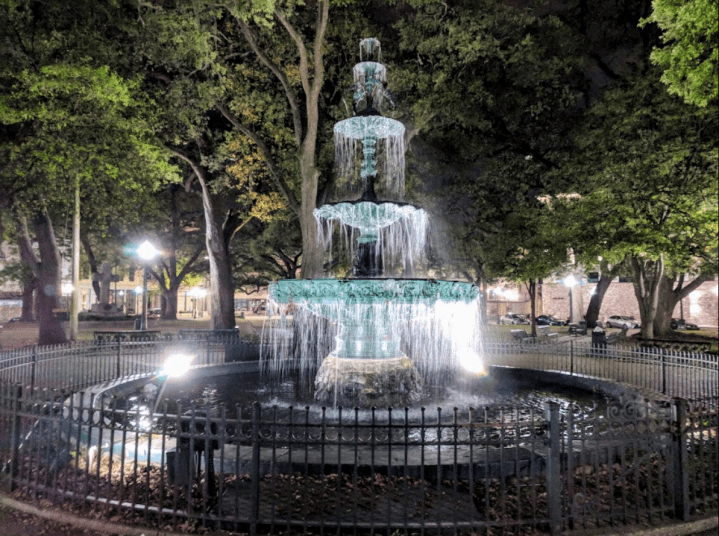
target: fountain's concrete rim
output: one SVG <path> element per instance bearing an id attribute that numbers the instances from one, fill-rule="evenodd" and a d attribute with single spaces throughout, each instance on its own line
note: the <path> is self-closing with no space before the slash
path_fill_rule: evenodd
<path id="1" fill-rule="evenodd" d="M 640 398 L 657 403 L 669 403 L 672 398 L 659 392 L 635 385 L 581 374 L 569 374 L 565 372 L 493 365 L 488 366 L 490 376 L 498 374 L 510 374 L 518 379 L 563 385 L 601 394 L 619 400 L 636 399 Z M 249 374 L 261 372 L 260 361 L 232 361 L 234 362 L 211 365 L 199 365 L 192 367 L 183 378 L 169 378 L 157 381 L 179 382 L 191 375 L 195 378 L 208 378 L 233 374 Z M 83 401 L 91 404 L 93 400 L 111 396 L 112 393 L 135 385 L 139 386 L 157 380 L 157 372 L 150 372 L 145 374 L 137 374 L 93 385 L 83 391 Z"/>
<path id="2" fill-rule="evenodd" d="M 578 388 L 620 400 L 624 400 L 628 397 L 640 398 L 657 403 L 669 403 L 672 399 L 663 393 L 632 384 L 581 374 L 571 374 L 560 371 L 552 371 L 496 365 L 490 365 L 488 370 L 503 373 L 509 373 L 521 379 L 531 380 L 549 383 L 555 383 L 566 386 Z"/>
<path id="3" fill-rule="evenodd" d="M 172 383 L 182 381 L 183 377 L 177 378 L 169 377 L 164 380 L 159 380 L 157 371 L 147 373 L 130 375 L 92 385 L 73 394 L 68 400 L 75 407 L 80 407 L 91 408 L 95 400 L 112 397 L 113 392 L 122 391 L 136 386 L 139 388 L 144 385 L 156 381 L 168 382 Z M 203 378 L 236 373 L 251 373 L 260 371 L 259 361 L 240 361 L 211 365 L 199 365 L 191 367 L 186 374 L 198 378 Z"/>
<path id="4" fill-rule="evenodd" d="M 668 404 L 672 397 L 636 385 L 579 374 L 569 374 L 562 372 L 503 366 L 491 365 L 488 368 L 490 377 L 499 374 L 508 374 L 518 379 L 548 383 L 553 383 L 597 393 L 621 401 L 644 399 L 653 403 Z M 109 396 L 113 390 L 123 389 L 134 384 L 140 385 L 157 380 L 156 372 L 134 375 L 94 385 L 72 397 L 74 406 L 80 403 L 76 396 L 83 395 L 83 407 L 89 407 L 94 400 Z M 238 361 L 219 364 L 194 366 L 186 373 L 197 378 L 207 378 L 224 375 L 257 373 L 261 371 L 260 361 Z M 188 376 L 180 378 L 171 378 L 159 381 L 180 382 Z"/>

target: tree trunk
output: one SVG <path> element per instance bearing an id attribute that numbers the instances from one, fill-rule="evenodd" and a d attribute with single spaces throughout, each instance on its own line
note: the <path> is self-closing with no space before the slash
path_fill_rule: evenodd
<path id="1" fill-rule="evenodd" d="M 323 256 L 318 243 L 317 236 L 317 227 L 313 212 L 315 206 L 314 197 L 310 203 L 311 194 L 309 192 L 306 196 L 303 192 L 302 203 L 302 213 L 300 218 L 302 235 L 302 249 L 301 276 L 304 279 L 311 279 L 323 276 Z"/>
<path id="2" fill-rule="evenodd" d="M 587 328 L 592 329 L 597 326 L 602 303 L 605 295 L 611 282 L 617 274 L 626 268 L 626 263 L 623 261 L 610 268 L 609 264 L 605 259 L 600 262 L 601 275 L 594 292 L 591 296 L 585 317 L 587 324 Z"/>
<path id="3" fill-rule="evenodd" d="M 631 263 L 635 281 L 634 286 L 641 317 L 641 336 L 648 339 L 659 338 L 667 336 L 671 330 L 670 324 L 674 309 L 678 302 L 706 281 L 711 280 L 713 276 L 701 276 L 696 278 L 684 287 L 684 274 L 678 277 L 666 274 L 664 268 L 663 255 L 658 260 L 654 261 L 632 257 Z"/>
<path id="4" fill-rule="evenodd" d="M 536 317 L 536 303 L 537 285 L 537 281 L 533 279 L 525 283 L 527 289 L 529 294 L 530 300 L 531 315 L 530 316 L 530 327 L 532 336 L 536 337 L 537 334 L 536 329 L 536 323 L 534 320 Z"/>
<path id="5" fill-rule="evenodd" d="M 592 329 L 596 327 L 598 322 L 599 314 L 604 297 L 614 277 L 613 273 L 606 276 L 603 272 L 590 299 L 589 304 L 585 316 L 587 329 Z"/>
<path id="6" fill-rule="evenodd" d="M 173 320 L 177 320 L 178 289 L 172 286 L 171 285 L 170 288 L 163 291 L 164 304 L 165 306 L 163 313 L 163 319 Z"/>
<path id="7" fill-rule="evenodd" d="M 37 269 L 38 291 L 38 305 L 37 309 L 39 324 L 39 345 L 47 345 L 67 343 L 68 341 L 65 331 L 61 323 L 55 315 L 54 310 L 58 308 L 61 288 L 61 258 L 54 233 L 52 223 L 45 209 L 35 213 L 33 220 L 40 256 L 40 261 Z"/>
<path id="8" fill-rule="evenodd" d="M 316 142 L 318 117 L 318 109 L 315 101 L 314 106 L 308 106 L 308 111 L 312 113 L 308 118 L 308 131 L 302 146 L 302 156 L 300 160 L 300 169 L 302 177 L 301 195 L 301 209 L 300 218 L 303 246 L 302 254 L 301 275 L 304 280 L 323 276 L 323 254 L 318 243 L 316 220 L 314 216 L 317 200 L 319 172 L 316 167 L 314 154 Z"/>
<path id="9" fill-rule="evenodd" d="M 219 201 L 211 193 L 206 180 L 206 170 L 197 162 L 181 151 L 176 149 L 169 149 L 190 165 L 201 187 L 203 205 L 206 227 L 206 245 L 210 268 L 211 294 L 211 325 L 213 329 L 231 329 L 235 327 L 234 308 L 234 284 L 228 247 L 224 236 L 223 221 L 220 217 Z"/>
<path id="10" fill-rule="evenodd" d="M 685 276 L 683 274 L 677 277 L 663 276 L 659 286 L 659 306 L 653 324 L 654 336 L 659 338 L 666 337 L 671 334 L 671 321 L 676 305 L 684 298 L 699 287 L 703 283 L 713 279 L 713 276 L 701 276 L 694 279 L 684 287 Z"/>
<path id="11" fill-rule="evenodd" d="M 81 243 L 85 251 L 90 269 L 90 277 L 92 288 L 95 294 L 96 303 L 100 303 L 100 296 L 101 290 L 99 281 L 94 276 L 95 274 L 99 274 L 97 261 L 88 238 L 85 234 L 81 234 Z M 92 298 L 89 303 L 93 303 Z"/>
<path id="12" fill-rule="evenodd" d="M 35 304 L 35 292 L 37 288 L 37 279 L 33 276 L 30 280 L 23 282 L 22 299 L 21 313 L 20 322 L 33 322 L 35 318 L 34 316 Z"/>
<path id="13" fill-rule="evenodd" d="M 235 327 L 234 308 L 234 286 L 229 255 L 224 238 L 222 224 L 216 216 L 216 211 L 215 201 L 206 185 L 204 179 L 200 179 L 202 187 L 204 208 L 206 224 L 206 245 L 209 258 L 211 286 L 211 324 L 213 329 L 230 329 Z"/>
<path id="14" fill-rule="evenodd" d="M 659 259 L 655 260 L 651 260 L 634 256 L 630 260 L 634 279 L 633 284 L 639 308 L 641 321 L 641 336 L 646 339 L 652 339 L 655 337 L 654 330 L 654 321 L 656 316 L 659 303 L 659 286 L 664 273 L 664 267 L 663 256 L 660 255 Z"/>

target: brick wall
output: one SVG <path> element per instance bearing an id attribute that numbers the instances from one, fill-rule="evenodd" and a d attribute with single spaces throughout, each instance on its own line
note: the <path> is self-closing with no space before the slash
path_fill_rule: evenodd
<path id="1" fill-rule="evenodd" d="M 717 280 L 704 283 L 676 306 L 673 317 L 682 317 L 680 308 L 683 308 L 683 318 L 688 322 L 704 326 L 718 327 L 719 323 L 719 298 L 717 294 Z M 605 295 L 599 315 L 600 321 L 611 315 L 628 315 L 640 318 L 638 306 L 632 283 L 612 282 Z M 569 293 L 567 287 L 561 284 L 544 283 L 543 288 L 543 312 L 566 320 L 569 316 Z M 580 290 L 581 294 L 574 303 L 579 302 L 580 318 L 585 314 L 590 299 L 590 295 L 596 285 L 592 282 L 575 287 L 574 291 Z"/>

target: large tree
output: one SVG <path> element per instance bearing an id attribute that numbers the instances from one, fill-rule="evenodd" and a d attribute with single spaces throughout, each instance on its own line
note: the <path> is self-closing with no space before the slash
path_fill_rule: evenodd
<path id="1" fill-rule="evenodd" d="M 397 95 L 400 104 L 407 101 L 413 121 L 409 130 L 423 142 L 413 144 L 410 170 L 426 174 L 431 168 L 433 188 L 444 195 L 435 212 L 437 218 L 447 219 L 455 241 L 455 254 L 447 253 L 444 261 L 459 259 L 464 271 L 479 284 L 505 274 L 516 280 L 518 272 L 509 261 L 503 243 L 522 248 L 517 240 L 533 238 L 519 227 L 524 209 L 538 205 L 537 196 L 553 192 L 561 192 L 564 185 L 553 181 L 550 172 L 560 164 L 570 142 L 567 134 L 578 114 L 584 81 L 580 70 L 581 62 L 578 34 L 553 15 L 496 3 L 455 1 L 427 6 L 399 24 L 402 53 Z M 534 279 L 543 277 L 543 270 L 522 270 Z M 436 163 L 430 168 L 420 160 L 428 154 Z M 422 148 L 428 144 L 435 146 L 431 153 Z"/>
<path id="2" fill-rule="evenodd" d="M 617 260 L 624 259 L 631 269 L 642 322 L 642 335 L 648 338 L 664 336 L 670 329 L 670 319 L 678 301 L 717 273 L 717 237 L 719 223 L 717 217 L 718 127 L 716 106 L 698 108 L 685 104 L 662 89 L 656 69 L 645 66 L 625 81 L 606 91 L 601 101 L 589 110 L 586 122 L 577 136 L 581 162 L 572 170 L 586 178 L 585 186 L 576 202 L 573 224 L 591 230 L 593 237 L 585 236 L 593 253 Z"/>
<path id="3" fill-rule="evenodd" d="M 142 97 L 127 58 L 120 53 L 124 44 L 115 31 L 129 16 L 124 3 L 120 2 L 98 11 L 94 2 L 28 1 L 0 3 L 4 23 L 0 31 L 4 46 L 0 63 L 0 149 L 2 165 L 0 176 L 4 205 L 16 215 L 19 240 L 37 240 L 38 250 L 22 244 L 23 255 L 38 277 L 40 329 L 40 344 L 64 341 L 64 335 L 52 315 L 60 289 L 60 254 L 52 222 L 59 214 L 67 214 L 74 190 L 78 187 L 93 204 L 86 204 L 85 214 L 110 213 L 115 201 L 144 193 L 156 183 L 174 178 L 174 171 L 154 138 L 151 119 L 153 110 Z"/>

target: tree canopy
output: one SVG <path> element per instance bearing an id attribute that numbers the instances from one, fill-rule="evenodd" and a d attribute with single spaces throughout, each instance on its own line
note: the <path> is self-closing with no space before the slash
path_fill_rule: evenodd
<path id="1" fill-rule="evenodd" d="M 661 38 L 663 44 L 655 48 L 651 55 L 652 61 L 663 69 L 662 80 L 668 87 L 669 92 L 680 96 L 688 103 L 703 107 L 712 102 L 716 102 L 719 95 L 719 13 L 716 2 L 712 0 L 652 0 L 652 14 L 644 20 L 644 24 L 655 22 L 662 31 Z"/>

